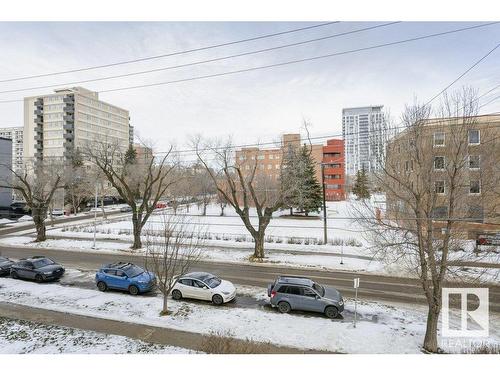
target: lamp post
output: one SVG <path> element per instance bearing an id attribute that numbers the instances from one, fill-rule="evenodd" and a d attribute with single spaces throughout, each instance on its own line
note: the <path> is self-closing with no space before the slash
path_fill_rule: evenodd
<path id="1" fill-rule="evenodd" d="M 98 194 L 98 182 L 96 181 L 95 187 L 95 191 L 94 218 L 94 227 L 93 244 L 92 248 L 95 249 L 96 249 L 96 232 L 97 216 L 97 212 Z"/>
<path id="2" fill-rule="evenodd" d="M 326 191 L 325 180 L 324 167 L 324 163 L 321 163 L 322 180 L 323 194 L 323 214 L 324 234 L 324 245 L 327 245 L 327 222 L 326 203 Z"/>

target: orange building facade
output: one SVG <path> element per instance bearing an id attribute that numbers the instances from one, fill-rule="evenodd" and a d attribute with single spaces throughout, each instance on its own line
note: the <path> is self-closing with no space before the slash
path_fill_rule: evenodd
<path id="1" fill-rule="evenodd" d="M 345 200 L 345 169 L 344 146 L 344 140 L 340 139 L 331 139 L 327 141 L 327 145 L 323 147 L 323 157 L 322 161 L 324 170 L 325 191 L 326 201 L 336 201 Z"/>

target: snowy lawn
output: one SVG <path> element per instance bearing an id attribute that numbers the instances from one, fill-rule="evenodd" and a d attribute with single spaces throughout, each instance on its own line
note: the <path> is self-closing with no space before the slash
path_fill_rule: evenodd
<path id="1" fill-rule="evenodd" d="M 66 287 L 53 284 L 49 285 L 2 278 L 0 282 L 0 301 L 9 302 L 65 312 L 169 328 L 206 334 L 216 331 L 240 338 L 245 338 L 303 349 L 312 349 L 351 353 L 418 353 L 423 339 L 426 314 L 422 307 L 391 306 L 373 302 L 363 301 L 358 304 L 359 321 L 355 329 L 352 324 L 353 304 L 352 300 L 346 300 L 345 319 L 329 320 L 321 315 L 296 313 L 283 315 L 268 307 L 262 305 L 252 308 L 231 307 L 230 305 L 219 307 L 204 303 L 169 301 L 169 310 L 173 313 L 166 317 L 159 317 L 162 301 L 160 296 L 141 296 L 135 297 L 120 293 L 107 292 L 103 293 L 93 290 Z M 238 293 L 250 295 L 259 300 L 266 299 L 263 288 L 239 287 Z M 490 329 L 490 342 L 498 343 L 499 319 L 491 318 Z"/>
<path id="2" fill-rule="evenodd" d="M 188 354 L 193 352 L 183 348 L 153 344 L 116 335 L 108 335 L 89 331 L 43 324 L 20 320 L 13 320 L 0 317 L 0 354 L 54 354 L 63 353 L 86 354 L 136 354 L 140 353 L 149 354 Z"/>

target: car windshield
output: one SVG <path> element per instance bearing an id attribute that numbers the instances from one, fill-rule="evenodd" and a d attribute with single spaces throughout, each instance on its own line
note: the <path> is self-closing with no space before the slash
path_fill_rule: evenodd
<path id="1" fill-rule="evenodd" d="M 325 291 L 324 287 L 319 284 L 315 283 L 313 285 L 314 290 L 322 297 L 325 295 Z"/>
<path id="2" fill-rule="evenodd" d="M 7 258 L 0 256 L 0 263 L 6 262 L 9 260 Z"/>
<path id="3" fill-rule="evenodd" d="M 35 268 L 40 268 L 49 265 L 55 264 L 53 261 L 47 258 L 44 258 L 33 262 L 34 269 Z"/>
<path id="4" fill-rule="evenodd" d="M 220 285 L 221 284 L 221 280 L 219 278 L 215 277 L 212 277 L 205 280 L 204 281 L 210 288 L 214 288 Z"/>
<path id="5" fill-rule="evenodd" d="M 132 265 L 125 270 L 124 270 L 128 277 L 131 278 L 135 277 L 145 272 L 144 271 L 142 268 L 141 268 L 135 265 Z"/>

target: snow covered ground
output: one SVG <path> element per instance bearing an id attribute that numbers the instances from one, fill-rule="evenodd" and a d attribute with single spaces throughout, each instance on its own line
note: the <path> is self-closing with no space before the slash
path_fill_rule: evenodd
<path id="1" fill-rule="evenodd" d="M 0 354 L 56 354 L 60 353 L 91 354 L 136 354 L 140 353 L 147 354 L 188 354 L 193 352 L 186 349 L 176 347 L 153 344 L 116 335 L 108 335 L 89 331 L 43 324 L 20 320 L 13 320 L 0 317 Z"/>
<path id="2" fill-rule="evenodd" d="M 426 315 L 423 307 L 413 307 L 401 305 L 388 305 L 366 301 L 358 302 L 359 321 L 356 328 L 352 327 L 353 301 L 348 299 L 343 319 L 329 320 L 321 315 L 296 313 L 283 315 L 263 304 L 252 308 L 232 307 L 230 305 L 219 307 L 210 304 L 184 301 L 169 301 L 169 309 L 172 313 L 166 317 L 159 316 L 162 300 L 160 296 L 142 296 L 134 297 L 126 294 L 83 289 L 52 284 L 41 284 L 4 278 L 0 280 L 0 301 L 20 304 L 71 313 L 163 327 L 206 334 L 218 331 L 240 338 L 245 338 L 303 349 L 312 349 L 351 353 L 418 353 L 423 339 Z M 238 293 L 252 296 L 258 300 L 266 300 L 265 291 L 261 288 L 248 287 L 238 287 Z M 500 331 L 498 316 L 490 319 L 490 335 L 489 342 L 498 344 Z"/>

